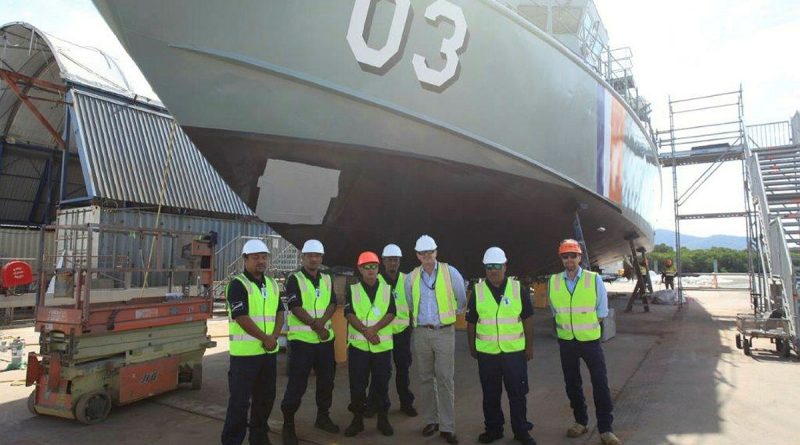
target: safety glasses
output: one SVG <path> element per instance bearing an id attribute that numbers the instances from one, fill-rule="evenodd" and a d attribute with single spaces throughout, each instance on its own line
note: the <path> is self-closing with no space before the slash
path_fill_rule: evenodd
<path id="1" fill-rule="evenodd" d="M 561 254 L 560 256 L 562 260 L 570 259 L 574 259 L 577 258 L 578 255 L 575 253 L 564 253 L 566 254 Z"/>
<path id="2" fill-rule="evenodd" d="M 417 253 L 421 256 L 431 255 L 436 251 L 434 250 L 427 250 L 425 251 L 418 251 Z"/>
<path id="3" fill-rule="evenodd" d="M 366 265 L 362 265 L 361 267 L 366 270 L 375 270 L 379 267 L 378 266 L 377 264 L 364 264 Z"/>
<path id="4" fill-rule="evenodd" d="M 485 267 L 486 270 L 500 270 L 503 268 L 503 264 L 486 264 Z"/>

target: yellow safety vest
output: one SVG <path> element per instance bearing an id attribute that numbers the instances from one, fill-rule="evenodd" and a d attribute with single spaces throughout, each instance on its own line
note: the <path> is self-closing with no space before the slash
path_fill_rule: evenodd
<path id="1" fill-rule="evenodd" d="M 556 313 L 555 317 L 557 334 L 559 339 L 568 340 L 576 339 L 580 341 L 589 341 L 598 340 L 601 336 L 601 329 L 596 309 L 597 302 L 596 273 L 584 270 L 581 278 L 570 295 L 564 273 L 555 274 L 550 277 L 548 289 L 552 307 Z"/>
<path id="2" fill-rule="evenodd" d="M 361 283 L 354 284 L 350 286 L 352 300 L 351 301 L 354 314 L 367 328 L 376 325 L 386 314 L 390 305 L 391 289 L 389 285 L 382 281 L 378 280 L 378 287 L 374 302 L 370 301 Z M 390 351 L 393 347 L 393 329 L 390 323 L 378 331 L 380 342 L 376 345 L 371 344 L 362 333 L 355 329 L 352 325 L 348 324 L 348 344 L 363 351 L 375 353 Z"/>
<path id="3" fill-rule="evenodd" d="M 399 272 L 395 286 L 391 293 L 394 298 L 396 307 L 396 314 L 391 324 L 392 328 L 394 334 L 399 334 L 409 327 L 409 322 L 410 316 L 408 303 L 406 298 L 405 285 L 406 274 Z M 388 284 L 383 276 L 379 274 L 378 279 L 385 283 Z"/>
<path id="4" fill-rule="evenodd" d="M 231 282 L 238 280 L 248 292 L 248 315 L 259 328 L 267 335 L 271 335 L 274 330 L 278 305 L 280 298 L 277 282 L 273 279 L 264 275 L 264 292 L 263 296 L 257 284 L 249 280 L 243 272 L 235 277 L 226 286 L 225 293 L 227 297 Z M 278 352 L 278 345 L 271 351 L 267 351 L 260 340 L 250 335 L 233 319 L 230 305 L 228 303 L 229 333 L 229 353 L 233 356 L 251 356 Z"/>
<path id="5" fill-rule="evenodd" d="M 439 318 L 442 325 L 454 324 L 456 320 L 456 312 L 457 304 L 455 294 L 452 285 L 452 280 L 448 264 L 439 262 L 437 274 L 435 281 L 435 294 L 437 302 Z M 414 326 L 418 324 L 419 305 L 421 289 L 421 267 L 417 267 L 411 272 L 412 288 L 412 299 L 414 319 Z"/>
<path id="6" fill-rule="evenodd" d="M 521 288 L 520 283 L 516 280 L 509 278 L 499 305 L 485 281 L 482 281 L 475 286 L 476 309 L 478 316 L 476 331 L 475 346 L 477 351 L 488 354 L 496 354 L 523 351 L 526 345 L 523 324 L 521 318 L 522 309 Z"/>
<path id="7" fill-rule="evenodd" d="M 324 314 L 331 302 L 332 288 L 332 283 L 329 275 L 320 273 L 319 288 L 315 289 L 312 282 L 304 275 L 302 271 L 298 271 L 294 275 L 297 281 L 303 309 L 313 318 L 319 318 Z M 311 326 L 305 324 L 290 311 L 288 317 L 288 332 L 287 336 L 289 340 L 297 340 L 309 343 L 320 343 L 321 341 L 317 333 L 312 330 Z M 325 342 L 334 340 L 334 332 L 332 328 L 332 324 L 329 319 L 325 326 L 329 332 L 329 337 Z"/>

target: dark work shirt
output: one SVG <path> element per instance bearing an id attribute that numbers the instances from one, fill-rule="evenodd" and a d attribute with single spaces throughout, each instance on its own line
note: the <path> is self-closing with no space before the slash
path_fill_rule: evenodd
<path id="1" fill-rule="evenodd" d="M 249 290 L 237 279 L 233 279 L 230 283 L 227 293 L 227 300 L 228 304 L 231 309 L 231 315 L 233 319 L 239 316 L 249 314 L 249 308 L 248 299 Z M 259 281 L 248 272 L 244 270 L 244 274 L 250 282 L 257 284 L 263 295 L 264 294 L 265 280 Z M 278 304 L 277 312 L 285 310 L 282 304 Z"/>
<path id="2" fill-rule="evenodd" d="M 377 280 L 374 286 L 370 286 L 363 282 L 361 283 L 370 301 L 374 303 L 376 297 L 379 284 Z M 346 291 L 346 304 L 344 310 L 345 315 L 350 314 L 354 314 L 354 311 L 352 307 L 352 299 L 351 286 L 347 286 Z M 389 301 L 389 305 L 387 309 L 387 313 L 396 314 L 396 305 L 394 299 L 390 297 Z"/>
<path id="3" fill-rule="evenodd" d="M 521 285 L 521 290 L 520 294 L 522 306 L 520 317 L 523 321 L 533 315 L 533 306 L 531 300 L 530 291 L 528 287 Z M 471 297 L 468 303 L 467 313 L 465 318 L 468 323 L 477 324 L 479 318 L 476 306 L 476 299 L 477 295 L 475 289 L 475 284 L 470 283 Z M 500 287 L 494 287 L 487 279 L 486 284 L 499 305 L 502 298 L 509 278 L 505 278 Z"/>
<path id="4" fill-rule="evenodd" d="M 290 310 L 296 307 L 302 307 L 302 302 L 300 290 L 297 279 L 293 273 L 286 280 L 284 284 L 284 300 L 287 306 L 287 309 Z M 320 278 L 324 272 L 318 271 L 316 277 L 312 277 L 304 268 L 300 270 L 304 276 L 310 280 L 315 289 L 320 289 Z M 331 278 L 331 299 L 330 304 L 335 306 L 337 300 L 333 286 L 333 281 Z"/>

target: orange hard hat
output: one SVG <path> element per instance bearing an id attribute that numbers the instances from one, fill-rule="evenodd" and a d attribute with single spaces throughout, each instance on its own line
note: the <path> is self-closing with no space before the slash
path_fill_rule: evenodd
<path id="1" fill-rule="evenodd" d="M 376 253 L 369 251 L 365 251 L 360 254 L 358 258 L 357 265 L 360 266 L 365 264 L 374 263 L 378 263 L 380 262 L 379 258 Z"/>
<path id="2" fill-rule="evenodd" d="M 572 239 L 566 239 L 560 242 L 558 253 L 560 255 L 566 253 L 573 253 L 582 254 L 582 251 L 580 245 L 576 240 Z"/>

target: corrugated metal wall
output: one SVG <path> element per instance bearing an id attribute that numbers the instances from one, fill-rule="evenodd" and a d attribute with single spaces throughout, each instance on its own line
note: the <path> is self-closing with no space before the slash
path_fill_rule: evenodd
<path id="1" fill-rule="evenodd" d="M 229 248 L 216 257 L 215 280 L 223 280 L 226 268 L 240 254 L 232 250 L 241 249 L 240 244 L 234 241 L 243 236 L 256 237 L 275 235 L 275 233 L 266 223 L 241 220 L 231 220 L 161 213 L 157 227 L 162 229 L 200 233 L 217 232 L 218 238 L 217 251 L 230 244 Z M 59 211 L 59 222 L 76 225 L 90 222 L 109 226 L 141 228 L 156 228 L 156 213 L 133 209 L 109 209 L 93 206 L 84 208 L 68 209 Z M 139 268 L 148 256 L 151 238 L 141 239 L 116 235 L 110 235 L 100 242 L 100 250 L 97 254 L 105 258 L 114 258 L 127 257 Z M 170 250 L 174 248 L 178 255 L 185 240 L 180 240 L 174 247 L 167 242 L 162 243 L 160 256 L 163 260 L 162 266 L 167 267 L 166 261 L 170 256 Z M 158 285 L 151 281 L 150 285 Z"/>
<path id="2" fill-rule="evenodd" d="M 40 230 L 0 228 L 0 263 L 4 263 L 8 260 L 13 259 L 19 259 L 24 260 L 32 266 L 34 271 L 38 270 L 38 263 Z M 54 237 L 52 232 L 45 233 L 46 244 L 52 245 Z"/>
<path id="3" fill-rule="evenodd" d="M 71 91 L 74 98 L 74 109 L 80 131 L 79 150 L 92 182 L 86 186 L 97 197 L 118 201 L 146 205 L 161 205 L 175 209 L 184 209 L 216 214 L 253 216 L 252 212 L 221 178 L 166 111 L 160 112 L 80 90 L 76 88 Z M 168 158 L 169 166 L 162 199 L 162 182 Z"/>

